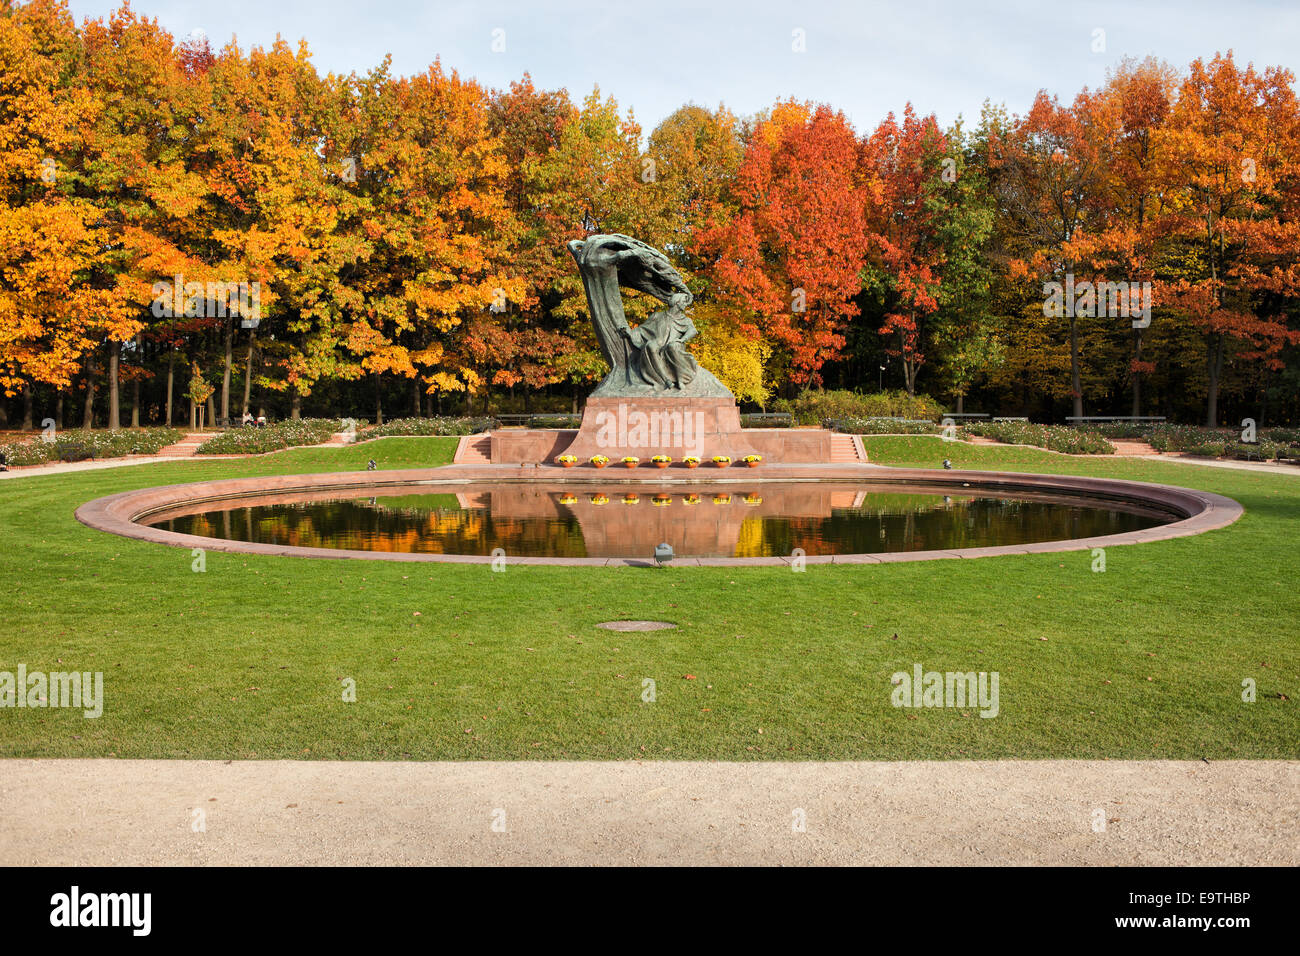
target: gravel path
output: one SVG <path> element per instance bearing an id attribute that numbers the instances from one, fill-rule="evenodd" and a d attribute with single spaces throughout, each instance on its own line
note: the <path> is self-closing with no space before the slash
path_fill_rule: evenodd
<path id="1" fill-rule="evenodd" d="M 0 775 L 0 865 L 335 864 L 732 864 L 1300 865 L 1300 761 L 1058 761 L 835 763 L 547 762 L 422 763 L 68 760 L 12 759 Z"/>

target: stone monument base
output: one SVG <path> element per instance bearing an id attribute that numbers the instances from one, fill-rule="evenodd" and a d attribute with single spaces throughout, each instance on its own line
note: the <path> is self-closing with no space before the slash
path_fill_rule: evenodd
<path id="1" fill-rule="evenodd" d="M 562 453 L 576 456 L 581 463 L 598 454 L 604 455 L 616 463 L 625 456 L 635 456 L 645 461 L 656 455 L 667 455 L 678 461 L 693 454 L 705 462 L 717 455 L 729 456 L 735 462 L 750 454 L 759 454 L 741 428 L 738 406 L 733 398 L 668 397 L 664 398 L 621 398 L 593 396 L 587 400 L 577 437 Z"/>

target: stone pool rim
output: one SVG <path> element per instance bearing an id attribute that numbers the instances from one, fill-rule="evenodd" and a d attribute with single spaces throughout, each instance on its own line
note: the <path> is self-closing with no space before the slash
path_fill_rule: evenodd
<path id="1" fill-rule="evenodd" d="M 942 550 L 805 556 L 804 564 L 870 564 L 1066 552 L 1144 543 L 1194 535 L 1231 525 L 1244 513 L 1243 505 L 1228 497 L 1195 489 L 1117 479 L 1030 473 L 897 468 L 866 464 L 771 465 L 730 473 L 732 469 L 622 469 L 610 475 L 605 469 L 568 469 L 551 465 L 448 465 L 435 468 L 264 476 L 183 483 L 133 490 L 95 499 L 80 506 L 74 516 L 85 526 L 126 537 L 174 547 L 233 553 L 351 560 L 491 564 L 492 556 L 357 550 L 262 544 L 183 534 L 137 523 L 140 519 L 178 505 L 293 492 L 353 492 L 375 487 L 499 483 L 544 483 L 576 486 L 643 484 L 684 486 L 781 482 L 842 482 L 944 486 L 968 483 L 973 490 L 1064 492 L 1094 499 L 1136 502 L 1184 515 L 1176 521 L 1148 529 L 1103 536 L 1013 545 Z M 514 557 L 511 564 L 570 566 L 654 566 L 651 560 L 638 558 Z M 686 557 L 675 559 L 672 566 L 789 566 L 792 556 L 769 557 Z"/>

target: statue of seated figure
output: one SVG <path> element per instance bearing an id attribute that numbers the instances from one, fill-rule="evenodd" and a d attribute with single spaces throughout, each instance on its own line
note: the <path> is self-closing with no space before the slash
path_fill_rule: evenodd
<path id="1" fill-rule="evenodd" d="M 656 387 L 682 389 L 689 385 L 699 371 L 697 362 L 684 345 L 698 334 L 696 327 L 684 310 L 693 299 L 688 293 L 675 293 L 668 298 L 668 308 L 654 313 L 634 329 L 624 326 L 620 331 L 629 343 L 628 364 L 633 375 Z"/>

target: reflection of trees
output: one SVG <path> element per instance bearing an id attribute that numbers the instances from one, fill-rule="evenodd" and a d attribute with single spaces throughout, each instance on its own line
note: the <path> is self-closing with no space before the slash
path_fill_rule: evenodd
<path id="1" fill-rule="evenodd" d="M 787 555 L 799 547 L 808 555 L 954 549 L 1100 536 L 1142 529 L 1160 523 L 1155 518 L 1097 507 L 1032 500 L 867 493 L 858 508 L 830 508 L 824 516 L 780 516 L 780 492 L 765 491 L 764 513 L 745 515 L 734 554 L 740 557 Z M 176 517 L 163 523 L 169 530 L 203 536 L 287 546 L 402 552 L 488 555 L 497 547 L 515 556 L 587 557 L 580 524 L 569 506 L 558 508 L 556 516 L 494 514 L 486 505 L 491 496 L 476 498 L 486 506 L 460 508 L 454 495 L 378 499 L 272 504 Z M 603 521 L 604 509 L 586 512 L 585 521 Z M 709 501 L 695 492 L 673 498 Z M 712 522 L 711 509 L 697 513 L 701 521 Z M 712 500 L 730 500 L 730 495 L 718 494 Z"/>
<path id="2" fill-rule="evenodd" d="M 862 508 L 834 509 L 827 518 L 769 516 L 746 518 L 736 550 L 736 557 L 790 555 L 796 547 L 810 555 L 899 552 L 997 546 L 1108 535 L 1147 528 L 1159 523 L 1154 519 L 1105 509 L 1035 501 L 983 498 L 945 499 L 941 496 L 890 495 L 887 502 L 869 494 Z"/>
<path id="3" fill-rule="evenodd" d="M 498 516 L 479 508 L 438 507 L 434 508 L 374 506 L 365 501 L 330 501 L 324 502 L 266 505 L 242 509 L 247 518 L 219 531 L 213 519 L 219 520 L 223 512 L 213 512 L 171 519 L 169 529 L 185 533 L 284 546 L 420 553 L 489 554 L 495 548 L 504 548 L 508 554 L 586 557 L 586 551 L 577 519 L 567 512 L 554 518 Z"/>

